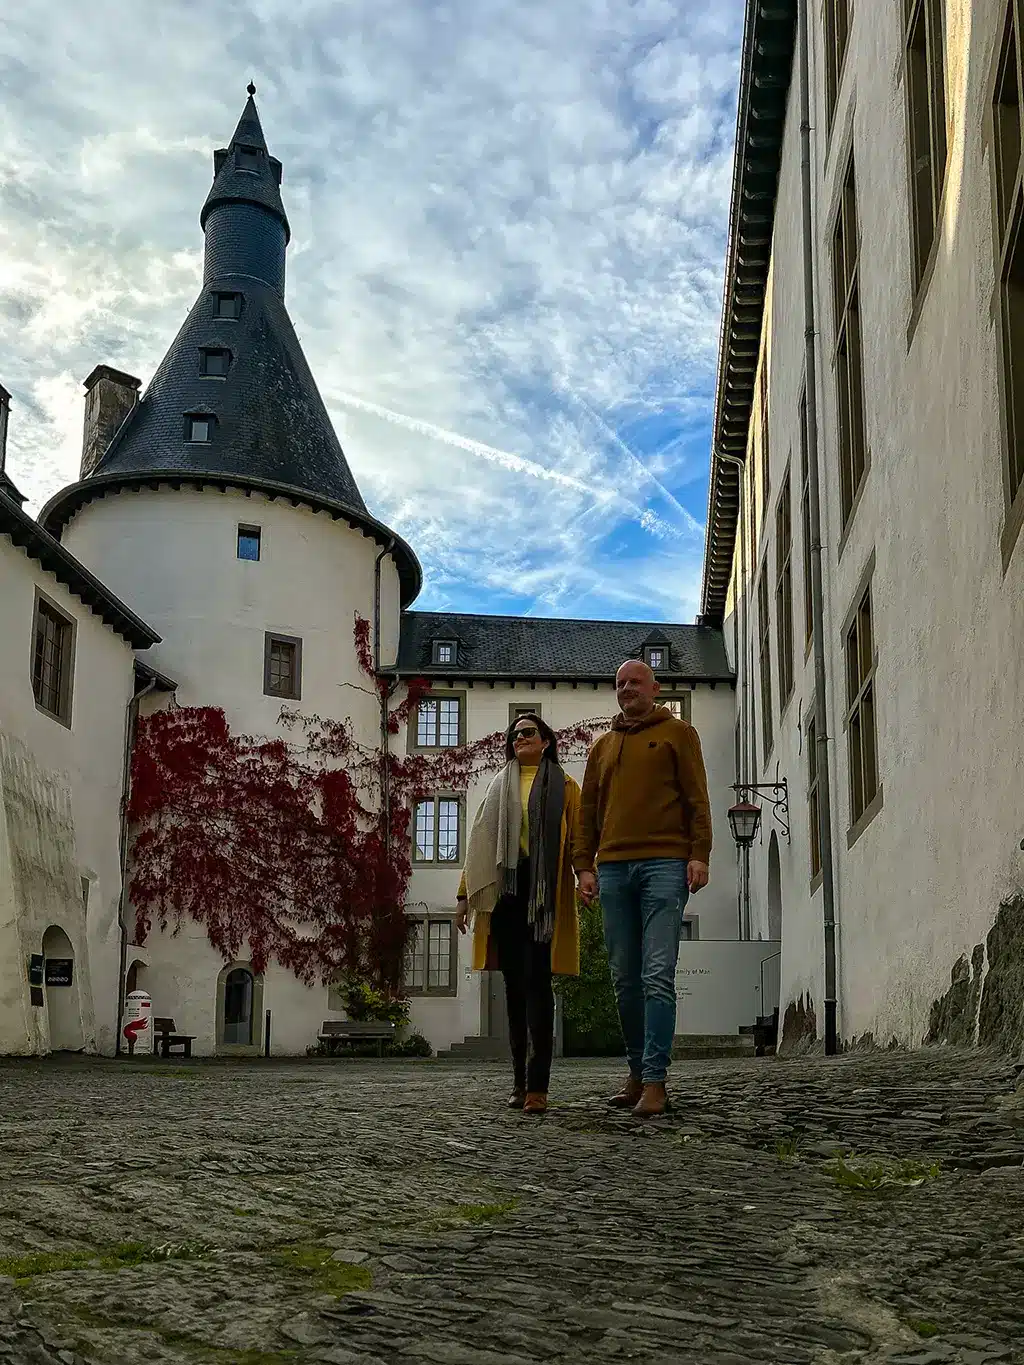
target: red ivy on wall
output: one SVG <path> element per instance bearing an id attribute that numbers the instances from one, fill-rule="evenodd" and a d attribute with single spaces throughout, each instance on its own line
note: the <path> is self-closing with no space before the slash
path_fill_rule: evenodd
<path id="1" fill-rule="evenodd" d="M 442 790 L 465 790 L 485 772 L 496 771 L 504 761 L 504 732 L 462 746 L 402 757 L 356 742 L 349 723 L 283 710 L 280 719 L 286 738 L 266 739 L 232 734 L 221 709 L 174 707 L 140 720 L 133 755 L 128 816 L 133 833 L 130 893 L 136 912 L 138 942 L 144 942 L 154 925 L 177 932 L 187 920 L 203 925 L 213 947 L 227 960 L 239 957 L 245 945 L 257 974 L 275 959 L 308 985 L 356 974 L 391 992 L 400 988 L 408 929 L 404 908 L 411 870 L 410 813 L 415 800 Z M 354 633 L 357 658 L 381 705 L 382 721 L 390 736 L 398 733 L 430 688 L 424 679 L 408 681 L 403 699 L 394 703 L 395 681 L 374 673 L 367 621 L 357 616 Z M 559 751 L 565 759 L 582 758 L 602 720 L 579 723 L 559 732 Z"/>

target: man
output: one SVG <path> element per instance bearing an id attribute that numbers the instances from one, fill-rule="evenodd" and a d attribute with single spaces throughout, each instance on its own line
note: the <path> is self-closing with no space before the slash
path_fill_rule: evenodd
<path id="1" fill-rule="evenodd" d="M 675 975 L 684 908 L 689 895 L 707 885 L 712 835 L 707 782 L 699 739 L 694 728 L 655 702 L 661 686 L 646 663 L 633 659 L 622 664 L 615 677 L 619 711 L 610 730 L 594 743 L 587 762 L 573 854 L 581 898 L 589 904 L 600 893 L 607 949 L 630 1072 L 623 1089 L 608 1102 L 644 1118 L 660 1115 L 667 1109 L 666 1083 L 675 1029 L 676 1004 Z"/>

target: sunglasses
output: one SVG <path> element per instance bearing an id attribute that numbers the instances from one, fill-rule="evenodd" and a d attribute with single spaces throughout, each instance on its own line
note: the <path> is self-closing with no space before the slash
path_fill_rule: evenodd
<path id="1" fill-rule="evenodd" d="M 513 731 L 513 742 L 521 738 L 527 739 L 536 737 L 540 734 L 538 728 L 534 726 L 526 726 Z"/>

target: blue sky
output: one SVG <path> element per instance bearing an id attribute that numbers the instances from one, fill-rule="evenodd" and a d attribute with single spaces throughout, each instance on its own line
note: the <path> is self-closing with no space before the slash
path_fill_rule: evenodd
<path id="1" fill-rule="evenodd" d="M 51 1 L 0 19 L 0 380 L 14 395 L 8 465 L 34 509 L 78 472 L 84 376 L 104 361 L 148 380 L 200 288 L 203 244 L 197 218 L 212 176 L 212 150 L 230 138 L 252 77 L 270 150 L 284 162 L 283 194 L 293 229 L 286 300 L 367 505 L 411 542 L 426 569 L 422 608 L 690 621 L 698 608 L 713 390 L 728 209 L 743 0 L 448 0 L 237 0 Z"/>

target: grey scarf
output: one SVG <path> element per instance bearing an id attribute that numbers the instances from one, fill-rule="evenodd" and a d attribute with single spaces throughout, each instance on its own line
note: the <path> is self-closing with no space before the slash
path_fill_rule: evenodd
<path id="1" fill-rule="evenodd" d="M 493 780 L 478 810 L 469 842 L 466 867 L 467 894 L 474 913 L 487 913 L 501 897 L 517 895 L 522 817 L 519 763 L 513 759 Z M 529 880 L 527 894 L 527 915 L 537 942 L 550 943 L 554 933 L 565 782 L 564 769 L 549 760 L 542 760 L 531 790 L 527 811 Z"/>

